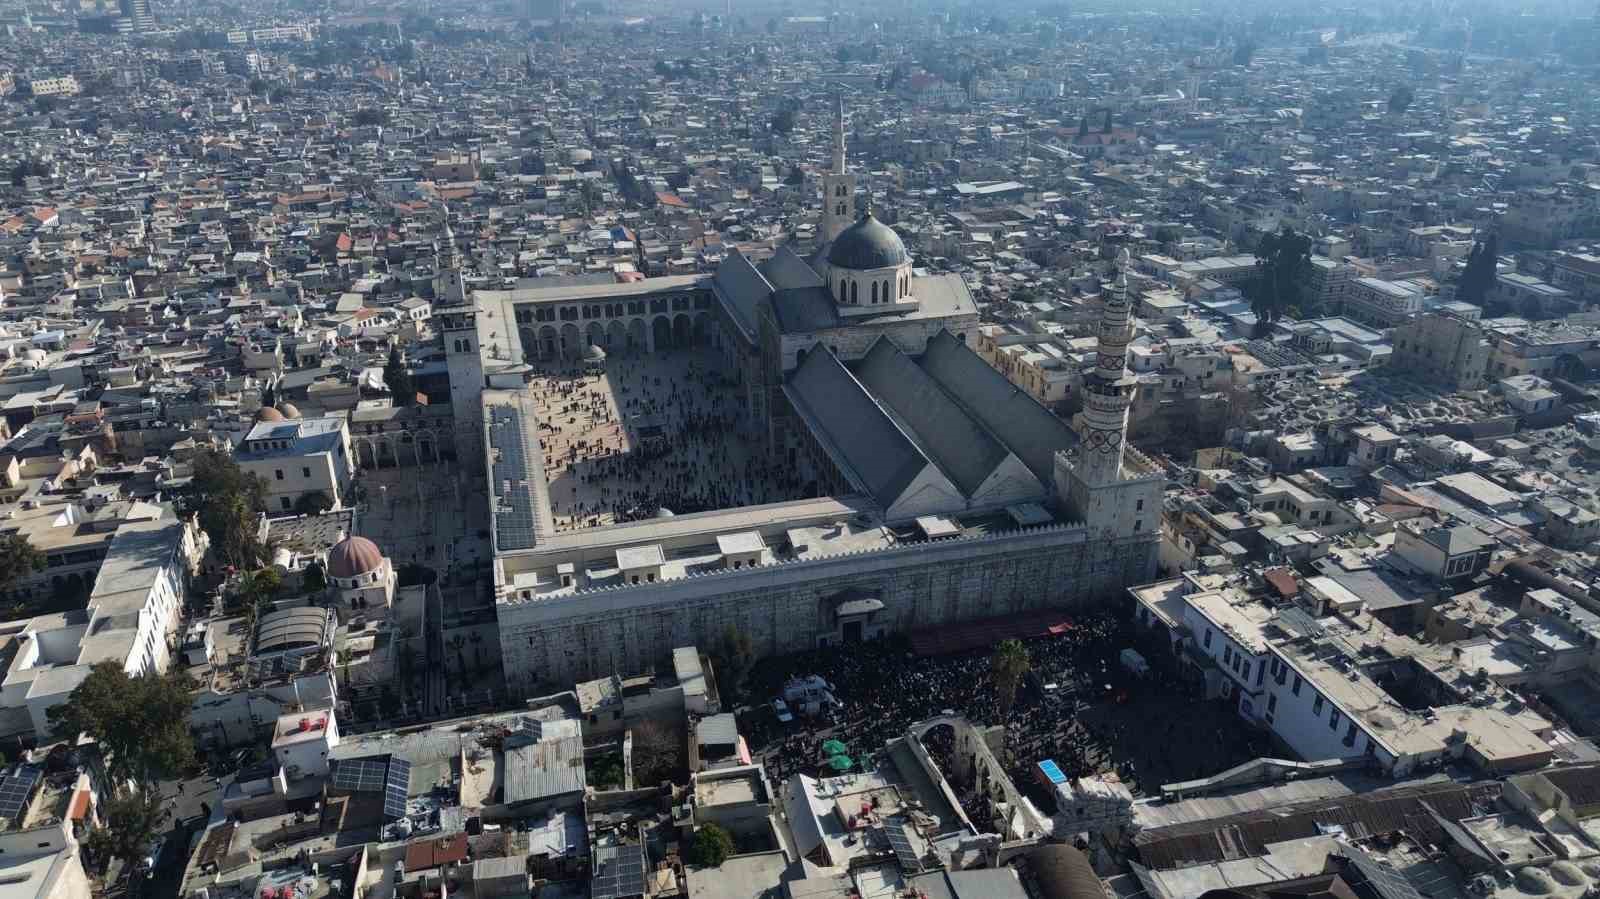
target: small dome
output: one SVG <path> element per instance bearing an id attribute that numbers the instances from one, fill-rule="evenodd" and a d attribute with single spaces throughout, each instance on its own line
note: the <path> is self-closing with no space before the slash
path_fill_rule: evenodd
<path id="1" fill-rule="evenodd" d="M 359 536 L 351 536 L 334 545 L 329 551 L 327 568 L 329 576 L 342 579 L 357 577 L 377 570 L 384 562 L 383 554 L 375 543 L 367 538 Z"/>
<path id="2" fill-rule="evenodd" d="M 851 270 L 871 270 L 893 267 L 907 263 L 910 257 L 899 235 L 868 212 L 836 237 L 829 247 L 827 260 L 830 265 Z"/>
<path id="3" fill-rule="evenodd" d="M 1588 880 L 1578 866 L 1568 861 L 1557 861 L 1550 865 L 1549 870 L 1553 878 L 1561 884 L 1567 886 L 1582 886 L 1587 884 Z"/>
<path id="4" fill-rule="evenodd" d="M 282 402 L 277 405 L 277 410 L 282 414 L 285 419 L 298 419 L 302 417 L 301 413 L 296 406 L 289 402 Z"/>
<path id="5" fill-rule="evenodd" d="M 675 517 L 675 513 L 671 510 L 664 507 L 660 507 L 655 514 L 655 517 L 659 519 L 670 518 Z"/>
<path id="6" fill-rule="evenodd" d="M 599 362 L 603 361 L 607 358 L 605 350 L 598 345 L 590 345 L 584 353 L 585 360 L 592 362 Z"/>
<path id="7" fill-rule="evenodd" d="M 256 421 L 261 422 L 280 422 L 285 420 L 284 415 L 275 408 L 271 407 L 264 407 L 257 412 Z"/>

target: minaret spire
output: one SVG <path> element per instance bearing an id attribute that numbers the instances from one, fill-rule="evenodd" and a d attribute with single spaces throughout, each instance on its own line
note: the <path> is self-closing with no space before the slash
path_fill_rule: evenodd
<path id="1" fill-rule="evenodd" d="M 823 207 L 821 227 L 823 242 L 830 242 L 855 220 L 855 178 L 847 172 L 844 118 L 844 103 L 842 93 L 835 93 L 835 112 L 833 125 L 831 166 L 821 177 Z"/>
<path id="2" fill-rule="evenodd" d="M 846 165 L 846 153 L 844 119 L 844 104 L 841 92 L 835 94 L 835 116 L 833 128 L 832 159 L 832 174 L 844 174 Z"/>
<path id="3" fill-rule="evenodd" d="M 1095 370 L 1085 383 L 1085 404 L 1080 430 L 1082 441 L 1077 466 L 1086 484 L 1098 486 L 1114 483 L 1122 478 L 1122 463 L 1128 416 L 1136 381 L 1127 368 L 1127 351 L 1135 329 L 1128 294 L 1126 268 L 1130 263 L 1128 251 L 1124 249 L 1119 257 L 1119 270 L 1113 287 L 1104 304 L 1098 328 Z"/>

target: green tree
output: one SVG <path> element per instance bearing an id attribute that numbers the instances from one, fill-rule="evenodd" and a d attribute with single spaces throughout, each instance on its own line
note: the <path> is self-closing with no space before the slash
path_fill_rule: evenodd
<path id="1" fill-rule="evenodd" d="M 1480 306 L 1484 305 L 1489 291 L 1496 283 L 1499 248 L 1498 234 L 1491 233 L 1486 238 L 1475 243 L 1467 258 L 1466 265 L 1457 286 L 1457 299 Z"/>
<path id="2" fill-rule="evenodd" d="M 44 554 L 32 546 L 25 535 L 18 532 L 6 535 L 0 542 L 0 588 L 9 587 L 20 578 L 44 569 L 46 560 Z"/>
<path id="3" fill-rule="evenodd" d="M 282 576 L 274 567 L 264 567 L 241 575 L 235 586 L 235 595 L 244 607 L 251 630 L 262 606 L 276 598 L 281 592 L 283 588 Z"/>
<path id="4" fill-rule="evenodd" d="M 164 829 L 170 813 L 157 788 L 144 790 L 119 792 L 103 801 L 100 812 L 106 826 L 89 831 L 85 841 L 87 851 L 97 859 L 119 859 L 131 868 L 142 860 L 146 847 Z"/>
<path id="5" fill-rule="evenodd" d="M 213 552 L 226 563 L 239 568 L 253 568 L 264 556 L 265 549 L 260 540 L 258 514 L 264 507 L 266 484 L 260 477 L 242 471 L 230 454 L 208 448 L 195 458 L 191 492 L 186 503 L 186 511 L 198 513 L 200 526 L 211 538 Z"/>
<path id="6" fill-rule="evenodd" d="M 357 126 L 366 126 L 383 125 L 387 123 L 388 117 L 386 111 L 376 108 L 359 108 L 355 113 L 352 120 Z"/>
<path id="7" fill-rule="evenodd" d="M 688 862 L 699 867 L 712 868 L 719 867 L 734 852 L 734 842 L 730 833 L 724 828 L 714 823 L 708 823 L 697 829 L 687 854 Z"/>
<path id="8" fill-rule="evenodd" d="M 715 654 L 719 678 L 725 690 L 737 693 L 755 660 L 755 650 L 747 632 L 730 624 L 724 629 Z"/>
<path id="9" fill-rule="evenodd" d="M 302 574 L 302 584 L 307 593 L 320 593 L 327 588 L 326 570 L 320 561 L 314 560 L 305 568 Z"/>
<path id="10" fill-rule="evenodd" d="M 782 135 L 786 135 L 792 132 L 796 123 L 796 112 L 791 108 L 786 106 L 774 113 L 768 125 L 772 131 Z"/>
<path id="11" fill-rule="evenodd" d="M 997 644 L 991 658 L 990 669 L 1002 715 L 1009 714 L 1022 681 L 1031 668 L 1031 659 L 1025 646 L 1017 639 L 1006 639 Z"/>
<path id="12" fill-rule="evenodd" d="M 400 406 L 409 406 L 415 404 L 415 385 L 399 347 L 395 346 L 391 348 L 383 373 L 384 381 L 390 391 L 395 405 Z"/>
<path id="13" fill-rule="evenodd" d="M 1265 235 L 1256 251 L 1257 269 L 1256 277 L 1248 283 L 1246 291 L 1257 319 L 1257 335 L 1264 334 L 1269 326 L 1289 307 L 1298 305 L 1301 276 L 1310 262 L 1311 238 L 1298 234 L 1286 224 L 1278 233 Z"/>
<path id="14" fill-rule="evenodd" d="M 1412 88 L 1406 85 L 1400 85 L 1394 89 L 1388 100 L 1388 109 L 1391 114 L 1399 115 L 1405 112 L 1410 106 L 1414 100 L 1414 92 Z"/>
<path id="15" fill-rule="evenodd" d="M 1255 51 L 1255 47 L 1253 43 L 1246 42 L 1237 46 L 1234 51 L 1232 57 L 1232 61 L 1233 65 L 1246 67 L 1250 66 Z"/>
<path id="16" fill-rule="evenodd" d="M 298 515 L 317 515 L 333 509 L 334 502 L 324 491 L 312 491 L 299 496 L 294 505 L 294 512 Z"/>
<path id="17" fill-rule="evenodd" d="M 195 760 L 193 739 L 189 729 L 192 681 L 180 671 L 129 676 L 119 663 L 108 661 L 96 664 L 85 679 L 72 691 L 66 702 L 49 709 L 47 714 L 53 733 L 66 738 L 85 733 L 99 744 L 108 772 L 116 780 L 133 782 L 146 792 L 156 793 L 158 782 L 177 777 L 191 768 Z"/>
<path id="18" fill-rule="evenodd" d="M 269 88 L 266 81 L 258 77 L 252 77 L 248 83 L 248 88 L 251 94 L 258 96 L 265 94 Z"/>

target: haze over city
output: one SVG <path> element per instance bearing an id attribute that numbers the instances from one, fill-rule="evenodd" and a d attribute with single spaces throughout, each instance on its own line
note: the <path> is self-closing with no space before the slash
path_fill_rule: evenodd
<path id="1" fill-rule="evenodd" d="M 1600 883 L 1600 6 L 1570 2 L 856 2 L 0 0 L 0 899 L 1161 899 L 1589 897 Z"/>

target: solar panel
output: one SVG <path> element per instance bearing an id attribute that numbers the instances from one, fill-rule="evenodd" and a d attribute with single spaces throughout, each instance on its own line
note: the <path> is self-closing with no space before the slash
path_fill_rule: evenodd
<path id="1" fill-rule="evenodd" d="M 334 772 L 333 788 L 353 792 L 376 792 L 384 788 L 386 765 L 383 759 L 358 759 L 340 761 Z"/>
<path id="2" fill-rule="evenodd" d="M 496 407 L 491 414 L 491 444 L 499 453 L 493 465 L 495 482 L 498 486 L 498 501 L 493 513 L 498 543 L 502 548 L 517 549 L 533 547 L 537 541 L 537 527 L 536 498 L 529 479 L 544 477 L 542 460 L 535 447 L 529 445 L 522 415 L 518 407 Z"/>
<path id="3" fill-rule="evenodd" d="M 635 845 L 624 845 L 598 855 L 595 874 L 591 879 L 591 899 L 616 899 L 629 896 L 642 896 L 645 891 L 645 874 L 642 847 Z"/>
<path id="4" fill-rule="evenodd" d="M 388 764 L 384 787 L 384 813 L 387 818 L 397 819 L 406 816 L 411 766 L 407 760 L 392 758 Z"/>
<path id="5" fill-rule="evenodd" d="M 27 805 L 43 774 L 36 768 L 24 767 L 0 781 L 0 818 L 15 820 Z"/>
<path id="6" fill-rule="evenodd" d="M 904 874 L 922 873 L 923 869 L 919 854 L 912 844 L 906 830 L 907 824 L 902 821 L 890 821 L 884 829 Z"/>

